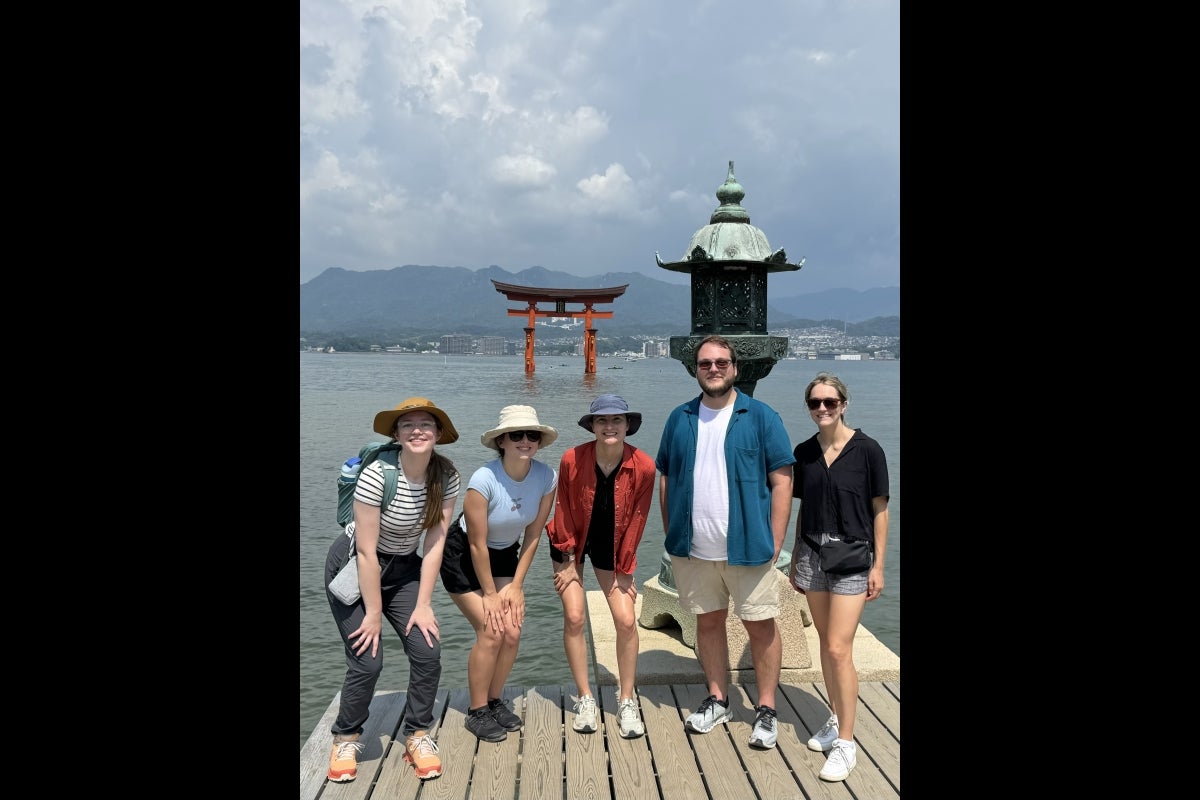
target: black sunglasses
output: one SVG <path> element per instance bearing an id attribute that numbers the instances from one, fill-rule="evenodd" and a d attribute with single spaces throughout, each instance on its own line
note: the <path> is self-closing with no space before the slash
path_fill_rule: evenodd
<path id="1" fill-rule="evenodd" d="M 542 432 L 533 430 L 526 431 L 509 431 L 507 434 L 510 442 L 520 442 L 522 438 L 527 438 L 534 443 L 540 443 L 542 436 Z"/>
<path id="2" fill-rule="evenodd" d="M 722 358 L 714 360 L 706 359 L 697 361 L 696 365 L 699 370 L 706 371 L 714 366 L 720 370 L 725 370 L 734 362 L 729 359 Z"/>
<path id="3" fill-rule="evenodd" d="M 807 401 L 808 409 L 815 410 L 823 404 L 827 410 L 833 410 L 842 402 L 840 398 L 813 398 L 809 397 Z"/>

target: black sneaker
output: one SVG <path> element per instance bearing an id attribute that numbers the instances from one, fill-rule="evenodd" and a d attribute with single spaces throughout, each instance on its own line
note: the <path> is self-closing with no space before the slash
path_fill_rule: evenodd
<path id="1" fill-rule="evenodd" d="M 499 742 L 506 739 L 507 733 L 499 724 L 489 711 L 488 706 L 479 709 L 469 710 L 464 726 L 481 740 L 489 742 Z"/>
<path id="2" fill-rule="evenodd" d="M 522 720 L 511 711 L 503 700 L 498 698 L 488 700 L 488 710 L 500 726 L 509 731 L 518 731 L 522 726 Z"/>

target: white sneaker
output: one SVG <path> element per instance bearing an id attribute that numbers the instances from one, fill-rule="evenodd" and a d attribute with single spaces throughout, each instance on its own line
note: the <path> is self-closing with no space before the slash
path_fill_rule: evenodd
<path id="1" fill-rule="evenodd" d="M 775 709 L 764 705 L 758 707 L 755 721 L 749 742 L 749 746 L 761 749 L 770 749 L 776 746 L 778 733 L 777 728 L 777 715 Z"/>
<path id="2" fill-rule="evenodd" d="M 619 702 L 618 712 L 620 733 L 623 738 L 635 738 L 644 735 L 644 726 L 640 719 L 637 706 L 633 698 L 628 698 Z"/>
<path id="3" fill-rule="evenodd" d="M 590 694 L 581 697 L 574 705 L 574 709 L 577 715 L 573 723 L 573 729 L 578 732 L 593 732 L 597 730 L 597 705 L 594 697 Z"/>
<path id="4" fill-rule="evenodd" d="M 716 725 L 729 722 L 733 719 L 733 714 L 728 705 L 728 701 L 718 701 L 714 695 L 709 695 L 701 704 L 698 710 L 689 716 L 685 722 L 685 728 L 698 733 L 709 733 Z"/>
<path id="5" fill-rule="evenodd" d="M 832 715 L 826 722 L 822 728 L 811 738 L 807 741 L 807 746 L 810 750 L 822 752 L 829 751 L 833 744 L 834 740 L 838 738 L 838 720 L 836 715 Z"/>
<path id="6" fill-rule="evenodd" d="M 847 778 L 851 769 L 856 766 L 856 745 L 849 741 L 838 738 L 833 741 L 830 753 L 824 766 L 819 774 L 820 778 L 827 781 L 841 781 Z"/>

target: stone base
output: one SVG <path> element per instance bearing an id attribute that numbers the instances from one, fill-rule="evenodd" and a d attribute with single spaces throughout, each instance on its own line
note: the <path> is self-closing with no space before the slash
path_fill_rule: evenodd
<path id="1" fill-rule="evenodd" d="M 812 625 L 806 597 L 791 587 L 785 574 L 776 569 L 775 573 L 782 602 L 781 614 L 776 621 L 783 644 L 781 669 L 806 669 L 813 665 L 804 628 Z M 679 625 L 684 643 L 694 650 L 695 644 L 696 616 L 680 607 L 677 592 L 663 586 L 656 575 L 644 582 L 641 594 L 641 611 L 638 618 L 639 626 L 649 629 L 661 628 L 673 622 Z M 727 638 L 730 669 L 753 669 L 753 660 L 745 627 L 733 612 L 732 600 L 727 618 Z"/>

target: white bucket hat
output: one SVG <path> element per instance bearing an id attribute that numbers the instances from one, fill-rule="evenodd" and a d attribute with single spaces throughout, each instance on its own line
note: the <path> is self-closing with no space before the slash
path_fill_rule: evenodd
<path id="1" fill-rule="evenodd" d="M 486 447 L 499 451 L 495 440 L 498 436 L 513 431 L 536 430 L 543 434 L 539 447 L 546 447 L 554 443 L 558 437 L 558 433 L 554 427 L 540 424 L 536 411 L 533 407 L 525 405 L 510 405 L 501 409 L 498 425 L 481 435 L 481 443 Z"/>

